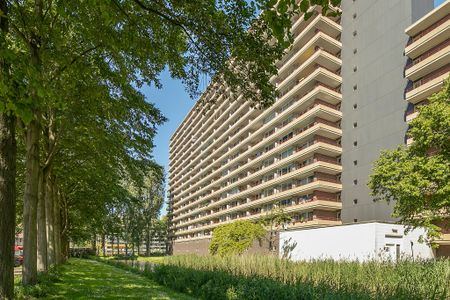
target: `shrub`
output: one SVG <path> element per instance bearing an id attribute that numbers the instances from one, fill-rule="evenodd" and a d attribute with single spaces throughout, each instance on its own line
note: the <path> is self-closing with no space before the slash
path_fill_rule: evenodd
<path id="1" fill-rule="evenodd" d="M 255 240 L 261 240 L 266 235 L 266 231 L 261 224 L 256 223 L 246 220 L 239 220 L 228 224 L 220 225 L 215 228 L 213 232 L 213 237 L 209 247 L 209 252 L 213 255 L 218 254 L 219 256 L 238 255 L 243 253 L 252 245 Z"/>

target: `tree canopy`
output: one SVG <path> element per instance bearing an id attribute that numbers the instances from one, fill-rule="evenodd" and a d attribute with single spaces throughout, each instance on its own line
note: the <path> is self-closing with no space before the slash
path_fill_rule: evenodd
<path id="1" fill-rule="evenodd" d="M 376 200 L 395 201 L 394 212 L 393 216 L 400 218 L 401 223 L 407 224 L 413 227 L 424 227 L 428 229 L 430 239 L 438 237 L 441 227 L 449 228 L 450 206 L 450 78 L 445 81 L 443 90 L 429 98 L 429 103 L 418 107 L 419 114 L 410 124 L 408 135 L 414 140 L 409 147 L 401 146 L 396 149 L 382 152 L 379 159 L 374 163 L 374 169 L 369 181 L 369 185 Z"/>

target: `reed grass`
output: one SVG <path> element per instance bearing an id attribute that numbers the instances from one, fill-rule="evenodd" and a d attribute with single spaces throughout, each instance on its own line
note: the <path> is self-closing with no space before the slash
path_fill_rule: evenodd
<path id="1" fill-rule="evenodd" d="M 322 260 L 307 262 L 296 262 L 284 260 L 269 256 L 237 256 L 225 257 L 188 255 L 164 257 L 157 265 L 151 264 L 141 269 L 160 283 L 165 284 L 174 289 L 205 299 L 212 297 L 219 299 L 272 299 L 263 297 L 271 294 L 276 299 L 432 299 L 450 299 L 450 260 L 401 260 L 397 262 L 375 260 L 362 263 L 357 262 Z M 270 293 L 277 291 L 282 294 L 278 295 Z M 266 290 L 269 285 L 272 290 Z M 290 289 L 289 294 L 284 289 Z"/>

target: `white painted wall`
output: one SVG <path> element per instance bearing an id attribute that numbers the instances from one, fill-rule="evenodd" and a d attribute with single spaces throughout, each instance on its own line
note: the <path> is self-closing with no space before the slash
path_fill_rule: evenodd
<path id="1" fill-rule="evenodd" d="M 417 229 L 410 232 L 406 235 L 404 233 L 405 228 L 404 225 L 380 223 L 362 223 L 360 224 L 354 224 L 320 228 L 280 232 L 280 257 L 282 253 L 283 244 L 289 241 L 289 243 L 297 242 L 295 249 L 291 252 L 293 260 L 329 259 L 340 260 L 353 260 L 364 261 L 372 259 L 396 258 L 397 245 L 399 244 L 400 256 L 411 256 L 425 258 L 432 258 L 433 254 L 432 250 L 428 245 L 418 242 L 419 236 L 425 234 L 424 229 Z"/>

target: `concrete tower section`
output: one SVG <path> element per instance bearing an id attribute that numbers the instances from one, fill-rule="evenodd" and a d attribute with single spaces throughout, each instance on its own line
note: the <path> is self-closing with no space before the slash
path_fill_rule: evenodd
<path id="1" fill-rule="evenodd" d="M 343 86 L 342 90 L 343 98 L 341 109 L 343 115 L 341 124 L 342 132 L 342 164 L 343 170 L 341 178 L 342 186 L 342 223 L 348 223 L 372 221 L 393 221 L 391 215 L 394 203 L 374 202 L 367 184 L 374 162 L 379 156 L 381 149 L 392 149 L 405 142 L 405 135 L 407 128 L 405 113 L 407 107 L 404 98 L 407 81 L 404 77 L 404 72 L 407 61 L 404 51 L 408 38 L 404 29 L 433 9 L 433 0 L 344 0 L 341 7 L 343 12 L 341 17 L 342 33 L 342 70 Z"/>

